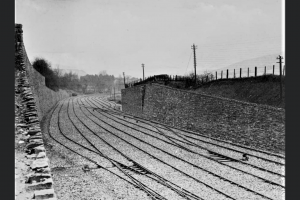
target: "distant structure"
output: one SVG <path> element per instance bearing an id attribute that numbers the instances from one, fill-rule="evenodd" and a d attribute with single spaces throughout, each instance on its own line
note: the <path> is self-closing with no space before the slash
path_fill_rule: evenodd
<path id="1" fill-rule="evenodd" d="M 197 81 L 196 72 L 196 52 L 195 54 L 197 47 L 194 43 L 192 46 L 192 47 L 194 55 L 194 63 L 195 77 L 195 86 L 196 84 L 196 79 Z"/>

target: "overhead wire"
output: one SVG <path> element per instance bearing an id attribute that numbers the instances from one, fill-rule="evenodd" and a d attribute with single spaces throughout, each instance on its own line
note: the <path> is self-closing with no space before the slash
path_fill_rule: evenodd
<path id="1" fill-rule="evenodd" d="M 191 57 L 193 52 L 191 52 L 189 60 L 186 68 L 185 72 L 185 74 L 187 70 L 190 62 Z"/>

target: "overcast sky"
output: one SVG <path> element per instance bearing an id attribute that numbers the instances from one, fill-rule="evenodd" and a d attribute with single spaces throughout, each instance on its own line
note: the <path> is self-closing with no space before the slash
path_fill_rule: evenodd
<path id="1" fill-rule="evenodd" d="M 196 51 L 197 65 L 197 71 L 218 69 L 243 60 L 271 54 L 283 53 L 282 40 L 282 0 L 16 0 L 16 13 L 15 22 L 23 24 L 24 42 L 28 56 L 31 61 L 36 57 L 42 57 L 51 62 L 54 68 L 58 65 L 62 68 L 83 70 L 90 74 L 97 74 L 101 71 L 106 70 L 108 74 L 119 75 L 123 72 L 134 77 L 142 78 L 142 69 L 141 64 L 145 63 L 145 76 L 165 73 L 182 75 L 193 70 L 193 61 L 191 45 L 195 43 L 198 47 Z"/>

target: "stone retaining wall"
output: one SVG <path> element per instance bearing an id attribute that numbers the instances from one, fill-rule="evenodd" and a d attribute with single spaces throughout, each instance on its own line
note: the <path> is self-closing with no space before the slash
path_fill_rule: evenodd
<path id="1" fill-rule="evenodd" d="M 164 123 L 173 126 L 195 131 L 208 136 L 217 138 L 264 150 L 280 153 L 284 152 L 285 146 L 285 110 L 283 109 L 262 105 L 206 95 L 184 90 L 177 89 L 157 84 L 148 84 L 144 85 L 128 88 L 122 90 L 122 110 L 126 113 Z"/>
<path id="2" fill-rule="evenodd" d="M 37 106 L 39 115 L 39 119 L 41 120 L 46 113 L 59 101 L 70 96 L 66 91 L 62 90 L 60 90 L 56 92 L 46 87 L 45 82 L 45 77 L 35 70 L 31 64 L 27 56 L 25 49 L 24 44 L 22 44 L 22 48 L 24 52 L 24 61 L 25 67 L 30 85 L 35 96 Z"/>
<path id="3" fill-rule="evenodd" d="M 56 196 L 53 187 L 53 182 L 49 165 L 49 163 L 44 146 L 42 134 L 40 127 L 40 121 L 47 112 L 60 100 L 69 97 L 68 92 L 61 90 L 56 92 L 45 86 L 45 78 L 33 68 L 27 56 L 23 41 L 22 33 L 23 33 L 21 24 L 15 24 L 15 59 L 16 81 L 17 85 L 15 90 L 16 94 L 21 101 L 16 107 L 22 110 L 16 118 L 16 130 L 19 130 L 19 134 L 24 135 L 26 153 L 27 154 L 25 159 L 30 160 L 30 165 L 27 176 L 26 185 L 27 190 L 32 191 L 34 199 L 47 199 L 55 200 Z"/>

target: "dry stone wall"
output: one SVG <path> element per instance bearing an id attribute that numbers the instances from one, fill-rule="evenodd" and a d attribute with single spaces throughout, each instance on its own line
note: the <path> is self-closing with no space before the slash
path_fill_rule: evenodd
<path id="1" fill-rule="evenodd" d="M 229 99 L 211 96 L 183 90 L 172 88 L 157 84 L 149 84 L 145 85 L 128 88 L 122 90 L 122 110 L 126 113 L 167 124 L 173 126 L 195 131 L 208 136 L 233 142 L 248 146 L 278 153 L 284 152 L 285 140 L 285 110 L 278 108 L 250 103 Z"/>
<path id="2" fill-rule="evenodd" d="M 57 200 L 53 187 L 53 181 L 50 168 L 49 163 L 44 146 L 43 137 L 40 127 L 40 121 L 45 113 L 54 106 L 57 101 L 68 96 L 60 92 L 56 93 L 45 86 L 44 84 L 45 79 L 35 71 L 28 60 L 22 38 L 22 24 L 16 24 L 15 28 L 15 107 L 16 111 L 15 124 L 16 135 L 23 136 L 15 138 L 21 138 L 18 144 L 23 144 L 26 155 L 22 160 L 30 166 L 27 170 L 28 174 L 26 175 L 25 188 L 27 193 L 32 193 L 32 199 L 46 199 Z"/>
<path id="3" fill-rule="evenodd" d="M 45 77 L 35 70 L 31 64 L 27 56 L 24 44 L 23 42 L 20 42 L 19 47 L 23 52 L 24 55 L 23 60 L 28 79 L 32 90 L 35 97 L 39 120 L 41 120 L 46 113 L 59 101 L 70 96 L 66 91 L 62 90 L 60 90 L 56 92 L 46 87 L 45 82 Z M 23 37 L 19 37 L 17 38 L 21 38 Z"/>

